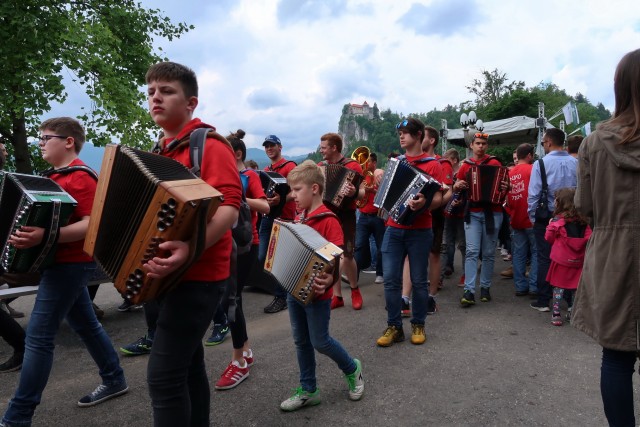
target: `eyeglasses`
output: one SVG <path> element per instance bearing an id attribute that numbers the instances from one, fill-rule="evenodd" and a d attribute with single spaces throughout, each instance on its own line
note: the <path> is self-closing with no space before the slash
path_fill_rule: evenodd
<path id="1" fill-rule="evenodd" d="M 402 127 L 406 127 L 408 124 L 408 120 L 406 119 L 396 125 L 396 129 L 400 129 Z"/>
<path id="2" fill-rule="evenodd" d="M 475 133 L 474 136 L 474 138 L 480 138 L 487 139 L 489 138 L 489 134 L 487 133 Z"/>
<path id="3" fill-rule="evenodd" d="M 43 135 L 37 139 L 39 143 L 40 142 L 44 142 L 45 144 L 50 140 L 53 138 L 59 138 L 64 139 L 68 138 L 68 136 L 54 135 Z"/>

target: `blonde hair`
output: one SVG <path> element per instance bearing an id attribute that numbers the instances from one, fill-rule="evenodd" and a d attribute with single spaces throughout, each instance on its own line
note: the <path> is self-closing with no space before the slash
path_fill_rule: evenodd
<path id="1" fill-rule="evenodd" d="M 300 183 L 311 186 L 316 183 L 319 187 L 320 193 L 322 193 L 324 186 L 324 175 L 322 169 L 311 160 L 306 160 L 288 173 L 287 180 L 290 186 Z"/>

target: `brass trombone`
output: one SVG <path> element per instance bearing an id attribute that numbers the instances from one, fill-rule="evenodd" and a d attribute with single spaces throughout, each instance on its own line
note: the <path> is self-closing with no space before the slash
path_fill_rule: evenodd
<path id="1" fill-rule="evenodd" d="M 373 187 L 373 173 L 368 170 L 370 154 L 370 149 L 365 146 L 359 146 L 351 153 L 351 158 L 356 161 L 360 164 L 363 171 L 364 180 L 365 184 L 365 189 Z M 356 201 L 356 206 L 360 208 L 364 207 L 368 203 L 369 193 L 365 191 L 365 195 L 363 198 Z"/>

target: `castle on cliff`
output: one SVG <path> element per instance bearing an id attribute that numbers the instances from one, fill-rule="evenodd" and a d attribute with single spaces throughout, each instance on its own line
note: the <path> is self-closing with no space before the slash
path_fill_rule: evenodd
<path id="1" fill-rule="evenodd" d="M 353 116 L 363 116 L 370 120 L 374 118 L 373 108 L 369 106 L 366 99 L 363 104 L 349 104 L 348 109 L 348 115 Z"/>

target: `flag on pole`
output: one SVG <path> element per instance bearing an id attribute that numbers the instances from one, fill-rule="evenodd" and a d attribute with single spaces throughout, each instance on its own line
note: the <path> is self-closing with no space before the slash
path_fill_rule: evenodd
<path id="1" fill-rule="evenodd" d="M 591 133 L 591 122 L 587 122 L 585 125 L 580 128 L 580 130 L 583 136 L 586 137 Z"/>
<path id="2" fill-rule="evenodd" d="M 569 125 L 574 123 L 579 125 L 579 119 L 577 107 L 571 100 L 564 107 L 563 105 L 562 111 L 564 115 L 566 124 Z"/>

